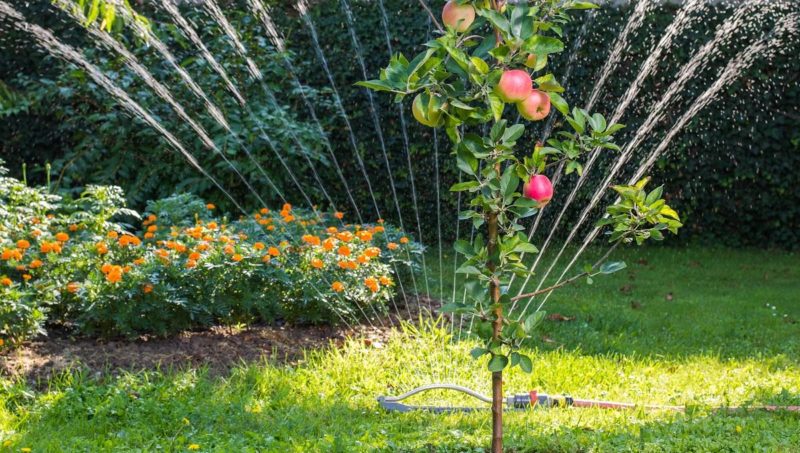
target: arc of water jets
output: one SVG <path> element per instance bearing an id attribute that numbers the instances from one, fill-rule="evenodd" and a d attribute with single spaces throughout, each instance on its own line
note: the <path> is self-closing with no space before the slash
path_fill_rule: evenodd
<path id="1" fill-rule="evenodd" d="M 119 101 L 121 105 L 135 115 L 141 118 L 152 127 L 162 134 L 166 140 L 196 168 L 230 199 L 233 204 L 246 216 L 247 213 L 229 192 L 207 171 L 193 157 L 179 140 L 162 126 L 157 120 L 111 80 L 90 63 L 72 47 L 62 43 L 48 31 L 36 25 L 27 23 L 21 14 L 0 0 L 0 13 L 17 20 L 14 24 L 19 28 L 31 32 L 40 44 L 51 53 L 85 69 L 92 79 L 97 83 L 102 86 Z M 91 33 L 116 51 L 134 65 L 127 65 L 138 75 L 143 76 L 143 71 L 149 75 L 130 53 L 113 40 L 100 32 Z M 153 79 L 147 84 L 177 111 L 183 110 L 179 104 L 170 102 L 171 96 L 165 88 Z M 368 322 L 374 327 L 373 323 L 360 304 L 356 303 L 357 307 Z M 352 325 L 337 311 L 338 317 L 352 330 Z M 316 285 L 312 285 L 317 293 L 322 297 L 322 293 Z M 374 307 L 370 306 L 378 319 L 383 324 Z M 181 117 L 184 121 L 193 122 L 190 118 Z M 73 16 L 76 20 L 83 21 L 81 16 Z M 112 41 L 118 45 L 113 45 Z"/>
<path id="2" fill-rule="evenodd" d="M 280 106 L 274 93 L 266 84 L 263 79 L 263 75 L 258 66 L 249 56 L 248 52 L 245 46 L 239 38 L 234 28 L 225 16 L 215 0 L 206 0 L 202 3 L 205 8 L 218 24 L 233 45 L 236 52 L 245 60 L 248 70 L 266 95 L 269 101 L 276 110 L 280 110 Z M 284 127 L 284 130 L 288 132 L 292 140 L 301 150 L 300 154 L 303 156 L 312 172 L 313 177 L 325 197 L 332 208 L 336 211 L 336 206 L 320 177 L 316 169 L 316 165 L 310 159 L 310 151 L 307 147 L 297 136 L 285 117 L 278 115 Z"/>
<path id="3" fill-rule="evenodd" d="M 380 146 L 386 168 L 400 227 L 405 231 L 405 225 L 400 207 L 393 174 L 381 125 L 378 109 L 374 99 L 374 95 L 370 89 L 362 89 L 366 94 L 369 104 L 369 110 Z M 345 14 L 346 22 L 358 63 L 365 80 L 369 78 L 363 56 L 363 51 L 355 30 L 353 16 L 347 0 L 340 0 L 340 4 Z M 413 172 L 411 168 L 406 127 L 402 106 L 399 105 L 402 130 L 404 139 L 406 155 L 409 156 L 409 169 L 413 203 L 417 217 L 418 239 L 422 245 L 422 235 L 417 206 Z M 421 256 L 426 293 L 430 295 L 425 257 L 424 252 Z M 418 295 L 416 279 L 412 274 L 413 284 Z M 433 310 L 428 297 L 428 309 Z M 391 55 L 391 47 L 389 43 L 390 57 Z M 387 29 L 387 42 L 389 42 Z"/>
<path id="4" fill-rule="evenodd" d="M 679 11 L 659 41 L 643 64 L 636 78 L 626 91 L 613 113 L 609 125 L 619 122 L 631 103 L 638 95 L 644 82 L 654 71 L 657 67 L 657 63 L 671 45 L 675 37 L 691 23 L 693 16 L 703 5 L 703 0 L 689 0 Z M 530 274 L 526 278 L 517 295 L 521 295 L 524 291 L 534 272 L 551 242 L 561 221 L 588 177 L 594 165 L 601 154 L 603 148 L 595 148 L 591 152 L 582 172 L 553 223 L 549 233 L 530 270 Z M 593 99 L 597 100 L 600 89 L 596 86 L 587 105 L 587 111 L 593 107 Z M 538 285 L 536 291 L 540 289 L 552 269 L 552 264 Z M 642 19 L 634 11 L 633 21 L 640 23 Z M 616 49 L 611 53 L 616 55 L 616 60 L 620 58 L 621 50 Z M 604 68 L 604 74 L 610 74 L 613 70 Z M 517 307 L 516 301 L 512 306 L 511 313 Z M 619 40 L 623 45 L 627 42 L 627 38 Z M 666 94 L 663 99 L 669 102 L 670 98 Z M 625 29 L 630 33 L 631 29 L 627 25 Z M 604 75 L 601 80 L 607 80 L 608 76 Z M 646 127 L 644 131 L 650 131 Z M 657 105 L 656 110 L 660 110 Z M 637 7 L 637 11 L 641 4 Z"/>
<path id="5" fill-rule="evenodd" d="M 162 0 L 160 4 L 163 9 L 168 12 L 174 22 L 189 39 L 200 51 L 201 56 L 222 79 L 226 87 L 248 114 L 255 122 L 261 133 L 261 137 L 266 141 L 268 145 L 285 169 L 300 193 L 314 212 L 318 214 L 311 201 L 292 171 L 279 152 L 273 141 L 261 125 L 250 108 L 242 95 L 233 83 L 225 70 L 207 48 L 194 29 L 182 15 L 176 6 L 169 0 Z"/>
<path id="6" fill-rule="evenodd" d="M 353 197 L 352 192 L 339 164 L 327 135 L 316 113 L 316 111 L 305 92 L 305 89 L 297 75 L 297 71 L 288 55 L 284 40 L 278 31 L 267 9 L 260 0 L 248 0 L 248 4 L 256 16 L 260 19 L 269 39 L 278 50 L 281 56 L 285 67 L 289 74 L 292 81 L 300 95 L 312 119 L 315 123 L 325 146 L 331 159 L 334 164 L 334 168 L 345 189 L 346 194 L 361 224 L 365 222 L 358 205 Z"/>
<path id="7" fill-rule="evenodd" d="M 333 92 L 334 98 L 334 102 L 347 128 L 354 154 L 367 184 L 368 190 L 372 199 L 374 207 L 378 216 L 380 216 L 380 209 L 377 203 L 369 176 L 359 152 L 354 133 L 348 116 L 344 107 L 336 84 L 324 53 L 321 47 L 316 29 L 313 22 L 308 14 L 307 6 L 304 0 L 297 0 L 295 6 L 308 29 L 313 42 L 315 51 L 325 73 Z M 414 273 L 412 268 L 410 274 L 414 288 L 416 294 L 420 294 Z M 417 304 L 419 309 L 421 305 L 417 297 Z"/>
<path id="8" fill-rule="evenodd" d="M 206 147 L 221 157 L 263 206 L 267 205 L 250 183 L 238 169 L 217 146 L 200 124 L 187 113 L 183 106 L 176 101 L 168 89 L 158 81 L 154 79 L 147 69 L 142 65 L 134 55 L 119 42 L 93 24 L 86 27 L 90 35 L 96 38 L 107 47 L 113 50 L 122 57 L 126 66 L 137 75 L 164 101 L 172 108 L 181 119 L 190 125 Z M 59 1 L 59 3 L 67 13 L 80 23 L 87 23 L 86 17 L 80 12 Z"/>
<path id="9" fill-rule="evenodd" d="M 245 212 L 236 200 L 195 158 L 174 135 L 167 130 L 144 108 L 133 99 L 110 79 L 89 62 L 76 50 L 71 46 L 62 42 L 49 31 L 35 24 L 28 23 L 23 15 L 4 1 L 0 0 L 0 15 L 10 18 L 12 25 L 21 31 L 31 34 L 39 45 L 54 55 L 84 69 L 90 77 L 94 81 L 119 101 L 120 105 L 136 117 L 140 118 L 163 136 L 166 141 L 193 167 L 220 189 L 240 211 Z"/>
<path id="10" fill-rule="evenodd" d="M 730 61 L 728 65 L 721 71 L 718 79 L 704 93 L 699 96 L 688 110 L 678 120 L 660 143 L 641 163 L 638 169 L 627 184 L 633 184 L 643 176 L 666 150 L 670 143 L 677 135 L 699 112 L 705 108 L 714 100 L 721 90 L 738 78 L 744 71 L 752 65 L 759 55 L 763 55 L 773 45 L 779 41 L 781 36 L 785 34 L 797 34 L 800 21 L 800 14 L 790 14 L 780 19 L 773 29 L 758 41 L 749 46 Z M 599 234 L 600 228 L 595 227 L 586 237 L 582 245 L 559 277 L 559 282 L 563 281 L 564 277 L 588 246 Z M 537 309 L 538 312 L 550 296 L 548 293 Z"/>
<path id="11" fill-rule="evenodd" d="M 704 45 L 681 71 L 678 77 L 668 89 L 661 101 L 655 107 L 635 136 L 626 146 L 608 175 L 598 187 L 591 200 L 583 210 L 577 223 L 571 231 L 564 244 L 537 288 L 540 289 L 548 275 L 553 269 L 580 228 L 587 219 L 591 210 L 599 203 L 605 191 L 611 184 L 613 179 L 659 121 L 663 119 L 666 107 L 675 99 L 700 68 L 705 66 L 713 52 L 739 29 L 743 19 L 757 17 L 766 14 L 766 8 L 756 8 L 756 11 L 751 11 L 751 6 L 758 6 L 760 2 L 755 1 L 742 4 L 731 19 L 723 23 L 718 29 L 713 39 Z M 677 132 L 695 115 L 712 100 L 719 90 L 740 75 L 742 71 L 752 63 L 753 58 L 759 51 L 767 47 L 774 31 L 739 54 L 723 71 L 716 82 L 702 95 L 696 99 L 692 106 L 671 130 L 667 137 L 654 152 L 653 162 L 661 154 Z M 583 242 L 584 244 L 559 278 L 560 282 L 591 240 Z M 782 32 L 786 27 L 784 23 L 793 16 L 787 16 L 782 19 L 775 31 Z M 599 229 L 595 228 L 587 237 L 593 239 Z M 636 175 L 642 175 L 648 168 L 641 167 Z M 742 57 L 749 57 L 748 62 L 736 63 Z M 534 298 L 530 298 L 522 312 L 526 311 Z M 548 298 L 549 293 L 538 306 L 537 312 Z"/>

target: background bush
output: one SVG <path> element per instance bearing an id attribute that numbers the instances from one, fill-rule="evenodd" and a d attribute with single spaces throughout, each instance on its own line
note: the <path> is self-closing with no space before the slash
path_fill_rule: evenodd
<path id="1" fill-rule="evenodd" d="M 445 241 L 456 238 L 458 199 L 446 190 L 458 177 L 444 136 L 435 139 L 431 130 L 417 126 L 404 105 L 408 136 L 408 153 L 398 108 L 388 96 L 373 97 L 386 149 L 385 158 L 365 91 L 352 85 L 364 78 L 340 0 L 314 1 L 311 14 L 352 129 L 344 123 L 307 27 L 290 6 L 273 1 L 272 15 L 287 39 L 292 61 L 328 137 L 359 211 L 354 208 L 302 98 L 257 21 L 251 19 L 244 2 L 220 1 L 278 98 L 281 108 L 269 108 L 261 88 L 249 79 L 244 67 L 214 23 L 196 6 L 184 5 L 183 10 L 197 25 L 210 49 L 226 66 L 277 140 L 300 184 L 316 202 L 326 204 L 323 186 L 338 208 L 367 219 L 380 217 L 421 234 L 424 244 L 437 243 L 439 226 Z M 797 247 L 800 221 L 800 177 L 796 169 L 800 161 L 800 61 L 793 52 L 800 40 L 792 35 L 778 52 L 759 60 L 678 136 L 653 173 L 658 184 L 665 184 L 669 201 L 685 215 L 686 231 L 673 241 L 701 240 L 720 244 Z M 0 77 L 15 95 L 0 126 L 1 152 L 17 170 L 24 160 L 40 164 L 33 177 L 44 179 L 41 163 L 52 160 L 58 181 L 77 187 L 92 181 L 119 184 L 129 192 L 135 207 L 141 208 L 145 200 L 164 197 L 176 190 L 189 190 L 229 208 L 221 194 L 174 155 L 151 130 L 128 117 L 82 74 L 30 50 L 29 40 L 15 31 L 6 35 L 0 50 Z M 59 36 L 81 46 L 89 56 L 185 139 L 232 193 L 249 207 L 258 206 L 256 199 L 217 156 L 202 150 L 192 134 L 108 52 L 97 52 L 84 33 L 41 1 L 26 6 L 28 16 L 59 31 Z M 676 41 L 623 119 L 631 135 L 692 53 L 712 36 L 717 25 L 728 18 L 737 2 L 708 4 Z M 622 22 L 627 20 L 629 9 L 605 7 L 593 20 L 576 55 L 567 95 L 575 103 L 587 99 Z M 676 5 L 657 7 L 634 36 L 595 109 L 609 113 L 637 73 L 640 66 L 675 15 Z M 774 17 L 738 30 L 737 38 L 723 47 L 710 64 L 670 106 L 658 128 L 632 160 L 651 149 L 696 96 L 712 82 L 721 67 L 774 22 Z M 240 111 L 190 45 L 168 22 L 168 15 L 144 5 L 141 12 L 154 20 L 154 28 L 196 78 L 232 116 Z M 379 7 L 375 0 L 350 0 L 355 28 L 367 74 L 373 78 L 389 54 Z M 430 21 L 415 1 L 384 0 L 393 50 L 413 55 L 418 37 L 430 31 Z M 303 199 L 289 176 L 254 130 L 255 124 L 243 125 L 239 135 L 251 147 L 266 171 L 293 200 Z M 161 81 L 165 80 L 180 100 L 187 102 L 210 130 L 212 124 L 166 64 L 123 32 L 123 37 Z M 278 202 L 241 149 L 217 131 L 215 138 L 267 201 Z M 301 137 L 322 183 L 318 182 L 296 143 L 282 132 L 290 128 Z M 354 153 L 362 158 L 371 181 L 375 204 Z M 576 41 L 581 21 L 566 29 L 568 41 Z M 555 207 L 574 181 L 566 178 L 554 202 Z M 551 63 L 563 73 L 569 51 Z M 458 235 L 469 234 L 469 225 L 461 225 Z M 584 190 L 575 206 L 591 194 Z M 438 11 L 443 0 L 429 2 Z M 351 130 L 357 147 L 351 145 Z M 796 4 L 782 7 L 797 10 Z"/>

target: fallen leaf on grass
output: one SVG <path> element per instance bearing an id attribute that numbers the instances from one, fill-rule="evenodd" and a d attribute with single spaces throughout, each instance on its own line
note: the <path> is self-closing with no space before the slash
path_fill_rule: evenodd
<path id="1" fill-rule="evenodd" d="M 553 313 L 547 316 L 547 320 L 563 322 L 564 321 L 571 321 L 575 320 L 575 316 L 565 316 L 559 313 Z"/>

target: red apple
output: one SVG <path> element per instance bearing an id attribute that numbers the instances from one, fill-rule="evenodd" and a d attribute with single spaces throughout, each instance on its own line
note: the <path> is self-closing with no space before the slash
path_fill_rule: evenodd
<path id="1" fill-rule="evenodd" d="M 549 96 L 544 92 L 537 90 L 532 90 L 531 94 L 523 101 L 518 103 L 517 105 L 519 112 L 522 117 L 531 121 L 539 121 L 545 118 L 549 115 L 551 108 L 551 102 Z"/>
<path id="2" fill-rule="evenodd" d="M 421 93 L 414 99 L 412 106 L 412 112 L 414 117 L 422 124 L 431 127 L 438 127 L 443 124 L 442 109 L 446 107 L 442 100 L 438 96 Z"/>
<path id="3" fill-rule="evenodd" d="M 442 14 L 442 19 L 445 25 L 459 32 L 464 32 L 471 26 L 475 19 L 475 10 L 473 6 L 468 4 L 460 5 L 454 0 L 449 0 L 444 6 Z"/>
<path id="4" fill-rule="evenodd" d="M 530 75 L 525 70 L 510 70 L 503 73 L 496 88 L 497 93 L 504 102 L 509 103 L 515 103 L 524 101 L 530 96 L 533 89 Z"/>
<path id="5" fill-rule="evenodd" d="M 551 181 L 547 176 L 540 174 L 536 174 L 531 176 L 528 182 L 523 185 L 523 195 L 527 198 L 537 201 L 542 206 L 546 205 L 551 199 L 553 195 L 553 187 Z"/>

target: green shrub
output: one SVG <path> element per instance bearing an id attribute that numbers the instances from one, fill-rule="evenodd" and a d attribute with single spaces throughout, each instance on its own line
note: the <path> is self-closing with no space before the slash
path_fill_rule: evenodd
<path id="1" fill-rule="evenodd" d="M 50 194 L 46 188 L 31 188 L 12 178 L 0 178 L 0 253 L 0 339 L 10 344 L 43 332 L 45 321 L 63 324 L 82 334 L 100 336 L 154 334 L 164 335 L 187 329 L 217 324 L 243 324 L 284 320 L 306 323 L 347 323 L 386 311 L 386 304 L 396 293 L 397 268 L 416 268 L 421 247 L 387 224 L 352 225 L 342 222 L 343 213 L 315 213 L 285 205 L 277 213 L 265 208 L 252 216 L 233 220 L 213 215 L 217 208 L 192 195 L 175 195 L 167 199 L 151 202 L 140 229 L 120 221 L 139 218 L 139 214 L 124 207 L 125 200 L 120 188 L 91 186 L 76 199 Z"/>

